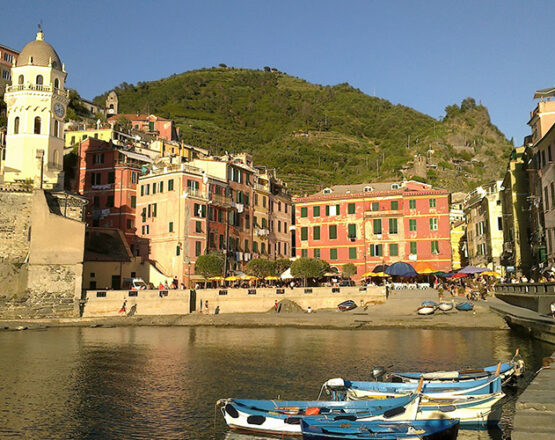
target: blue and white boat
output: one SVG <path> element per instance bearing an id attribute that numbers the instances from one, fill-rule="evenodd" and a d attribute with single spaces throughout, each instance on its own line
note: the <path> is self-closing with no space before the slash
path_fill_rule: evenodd
<path id="1" fill-rule="evenodd" d="M 269 400 L 223 399 L 218 402 L 225 420 L 229 427 L 239 431 L 277 435 L 301 435 L 301 421 L 321 419 L 346 422 L 357 421 L 371 421 L 380 420 L 384 421 L 415 420 L 418 411 L 420 400 L 420 394 L 414 393 L 413 394 L 391 399 L 351 401 L 289 401 Z"/>
<path id="2" fill-rule="evenodd" d="M 332 395 L 332 400 L 351 400 L 374 399 L 381 399 L 397 397 L 415 392 L 418 384 L 409 382 L 380 382 L 358 381 L 343 380 L 342 378 L 329 379 L 322 388 Z M 471 381 L 455 382 L 429 382 L 423 384 L 422 392 L 424 401 L 429 398 L 433 399 L 446 398 L 457 398 L 465 396 L 483 396 L 503 391 L 500 377 L 496 376 Z"/>
<path id="3" fill-rule="evenodd" d="M 464 302 L 460 303 L 457 303 L 455 307 L 456 307 L 457 310 L 462 311 L 471 311 L 474 309 L 474 305 L 468 302 Z"/>
<path id="4" fill-rule="evenodd" d="M 302 420 L 301 425 L 302 434 L 304 440 L 333 440 L 338 439 L 355 440 L 456 440 L 459 427 L 459 420 L 446 420 L 399 422 L 351 422 L 343 423 L 324 420 L 308 421 Z"/>
<path id="5" fill-rule="evenodd" d="M 388 373 L 388 379 L 394 382 L 417 382 L 422 378 L 427 382 L 437 382 L 470 381 L 490 377 L 495 375 L 499 365 L 493 365 L 487 367 L 475 369 L 452 371 L 445 371 L 429 372 L 425 373 L 419 372 Z M 507 383 L 511 378 L 520 376 L 524 373 L 525 366 L 524 362 L 519 355 L 519 350 L 517 349 L 513 358 L 508 362 L 502 363 L 499 369 L 499 375 L 503 384 Z"/>

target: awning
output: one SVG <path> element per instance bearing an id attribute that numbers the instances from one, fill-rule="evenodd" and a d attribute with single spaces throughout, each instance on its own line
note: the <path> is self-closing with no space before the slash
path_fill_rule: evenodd
<path id="1" fill-rule="evenodd" d="M 142 154 L 129 151 L 122 150 L 118 150 L 119 152 L 129 158 L 143 162 L 149 163 L 153 163 L 153 161 L 149 156 Z"/>

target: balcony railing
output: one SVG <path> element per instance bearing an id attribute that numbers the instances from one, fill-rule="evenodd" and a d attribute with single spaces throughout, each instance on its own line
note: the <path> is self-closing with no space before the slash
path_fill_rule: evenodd
<path id="1" fill-rule="evenodd" d="M 226 196 L 223 196 L 219 194 L 212 194 L 211 199 L 213 203 L 218 205 L 223 206 L 229 207 L 231 204 L 231 198 Z"/>
<path id="2" fill-rule="evenodd" d="M 7 92 L 29 91 L 50 92 L 57 94 L 62 96 L 69 97 L 69 91 L 55 88 L 49 85 L 25 84 L 16 84 L 7 87 Z"/>
<path id="3" fill-rule="evenodd" d="M 402 214 L 402 210 L 401 209 L 397 209 L 395 210 L 375 210 L 377 211 L 371 210 L 366 210 L 365 212 L 365 216 L 369 217 L 390 216 L 397 216 Z"/>

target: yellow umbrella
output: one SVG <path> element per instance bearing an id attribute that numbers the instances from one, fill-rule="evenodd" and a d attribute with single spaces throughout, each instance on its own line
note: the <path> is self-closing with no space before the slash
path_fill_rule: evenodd
<path id="1" fill-rule="evenodd" d="M 366 277 L 370 277 L 375 276 L 375 273 L 373 272 L 366 272 L 361 275 L 361 277 L 365 278 Z"/>
<path id="2" fill-rule="evenodd" d="M 485 271 L 487 272 L 482 272 L 481 275 L 492 276 L 496 277 L 500 277 L 502 275 L 498 273 L 493 271 Z"/>
<path id="3" fill-rule="evenodd" d="M 390 275 L 383 272 L 377 272 L 379 273 L 374 273 L 373 276 L 376 277 L 389 277 Z"/>
<path id="4" fill-rule="evenodd" d="M 268 280 L 279 280 L 280 278 L 281 277 L 273 276 L 267 276 L 263 279 Z"/>
<path id="5" fill-rule="evenodd" d="M 212 281 L 223 281 L 224 279 L 223 277 L 219 276 L 213 276 L 215 277 L 211 277 L 207 280 Z"/>
<path id="6" fill-rule="evenodd" d="M 240 279 L 239 277 L 235 276 L 229 276 L 225 278 L 225 281 L 239 281 Z"/>
<path id="7" fill-rule="evenodd" d="M 247 275 L 243 275 L 242 277 L 241 275 L 241 280 L 251 281 L 260 279 L 254 276 Z"/>

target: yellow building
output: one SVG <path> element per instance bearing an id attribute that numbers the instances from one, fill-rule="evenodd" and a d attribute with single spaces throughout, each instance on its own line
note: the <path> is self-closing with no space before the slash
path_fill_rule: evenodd
<path id="1" fill-rule="evenodd" d="M 72 147 L 77 145 L 88 138 L 94 138 L 102 140 L 108 142 L 114 139 L 114 131 L 112 127 L 106 128 L 93 128 L 78 130 L 69 130 L 64 133 L 65 143 L 66 148 Z"/>
<path id="2" fill-rule="evenodd" d="M 451 244 L 452 266 L 453 270 L 457 270 L 466 265 L 466 261 L 467 257 L 466 252 L 466 239 L 465 241 L 466 225 L 463 219 L 455 222 L 451 223 L 450 227 L 451 231 Z"/>
<path id="3" fill-rule="evenodd" d="M 65 85 L 67 73 L 58 55 L 52 46 L 45 41 L 43 31 L 39 30 L 34 41 L 30 42 L 24 47 L 12 69 L 12 85 L 7 88 L 4 97 L 7 104 L 8 127 L 6 142 L 6 158 L 4 166 L 4 182 L 23 182 L 32 180 L 35 187 L 56 188 L 63 188 L 63 138 L 64 118 L 69 100 Z"/>

